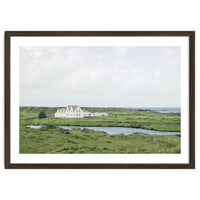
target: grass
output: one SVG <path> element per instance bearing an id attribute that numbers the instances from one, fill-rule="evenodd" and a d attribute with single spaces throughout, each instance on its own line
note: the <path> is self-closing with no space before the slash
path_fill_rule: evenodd
<path id="1" fill-rule="evenodd" d="M 180 131 L 180 114 L 166 114 L 156 113 L 134 109 L 122 108 L 83 108 L 90 111 L 107 112 L 108 116 L 85 118 L 59 118 L 51 117 L 56 112 L 57 108 L 39 107 L 20 107 L 20 119 L 33 118 L 37 118 L 40 111 L 43 110 L 49 117 L 42 119 L 20 120 L 20 153 L 25 154 L 68 154 L 73 153 L 82 154 L 125 154 L 166 153 L 180 153 L 180 143 L 181 139 L 180 136 L 174 135 L 149 135 L 142 133 L 133 133 L 129 135 L 109 135 L 101 131 L 96 131 L 89 129 L 79 129 L 79 128 L 67 130 L 56 127 L 59 125 L 84 126 L 113 126 L 142 128 L 161 131 Z M 29 125 L 48 125 L 39 129 L 33 129 L 26 127 Z"/>
<path id="2" fill-rule="evenodd" d="M 108 126 L 125 127 L 142 128 L 151 130 L 166 131 L 175 131 L 180 132 L 180 114 L 174 113 L 162 114 L 164 113 L 154 113 L 145 111 L 141 111 L 136 109 L 116 108 L 85 108 L 88 110 L 92 110 L 102 112 L 106 112 L 109 114 L 107 117 L 103 116 L 102 117 L 80 118 L 49 118 L 41 119 L 27 120 L 27 124 L 41 125 L 45 124 L 52 125 L 61 125 L 82 126 Z M 55 114 L 57 108 L 44 108 L 24 107 L 20 109 L 20 119 L 24 119 L 30 117 L 37 117 L 39 112 L 42 110 L 44 110 L 48 117 Z"/>
<path id="3" fill-rule="evenodd" d="M 38 129 L 32 129 L 22 124 L 20 126 L 20 153 L 25 154 L 35 154 L 33 153 L 42 154 L 104 154 L 138 154 L 155 153 L 153 154 L 162 153 L 180 153 L 180 137 L 176 135 L 149 135 L 141 133 L 134 133 L 130 135 L 109 135 L 101 131 L 96 131 L 89 129 L 84 129 L 82 130 L 77 128 L 68 130 L 63 129 L 53 126 L 49 127 L 45 127 Z"/>
<path id="4" fill-rule="evenodd" d="M 49 116 L 54 115 L 55 111 L 56 113 L 57 108 L 55 107 L 20 107 L 20 119 L 33 118 L 38 117 L 40 111 L 44 111 L 48 117 Z"/>

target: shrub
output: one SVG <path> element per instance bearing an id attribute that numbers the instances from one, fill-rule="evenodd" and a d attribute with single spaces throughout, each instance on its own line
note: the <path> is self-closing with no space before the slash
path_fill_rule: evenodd
<path id="1" fill-rule="evenodd" d="M 41 119 L 42 118 L 46 118 L 46 115 L 44 111 L 40 111 L 39 116 L 37 116 Z"/>
<path id="2" fill-rule="evenodd" d="M 70 131 L 67 129 L 66 131 L 65 129 L 63 133 L 66 134 L 70 134 Z"/>
<path id="3" fill-rule="evenodd" d="M 54 125 L 49 124 L 51 125 L 46 125 L 46 129 L 55 129 L 57 127 Z"/>

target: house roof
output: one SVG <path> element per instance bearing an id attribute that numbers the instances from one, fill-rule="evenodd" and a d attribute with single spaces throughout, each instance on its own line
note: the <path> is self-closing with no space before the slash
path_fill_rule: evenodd
<path id="1" fill-rule="evenodd" d="M 71 107 L 74 112 L 79 106 L 75 105 L 68 105 L 68 109 L 71 109 Z"/>

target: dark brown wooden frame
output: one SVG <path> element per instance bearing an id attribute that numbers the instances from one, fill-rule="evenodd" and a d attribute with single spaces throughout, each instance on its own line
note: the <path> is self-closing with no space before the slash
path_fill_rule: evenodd
<path id="1" fill-rule="evenodd" d="M 194 169 L 195 167 L 195 32 L 193 31 L 6 31 L 5 34 L 5 168 L 8 169 Z M 49 36 L 57 37 L 84 36 L 84 37 L 91 36 L 105 36 L 109 37 L 114 36 L 127 37 L 127 36 L 131 37 L 138 36 L 142 37 L 149 36 L 159 37 L 160 36 L 166 36 L 168 37 L 173 36 L 182 37 L 184 36 L 189 37 L 189 131 L 189 163 L 177 164 L 133 164 L 127 163 L 123 164 L 119 163 L 115 164 L 111 163 L 95 164 L 82 164 L 78 163 L 74 164 L 65 164 L 61 163 L 57 164 L 53 163 L 45 164 L 37 163 L 39 164 L 29 164 L 25 163 L 21 164 L 11 163 L 10 160 L 10 128 L 11 124 L 10 119 L 10 49 L 11 37 L 17 37 L 22 36 L 26 37 L 33 36 L 37 37 L 44 36 L 48 37 Z"/>

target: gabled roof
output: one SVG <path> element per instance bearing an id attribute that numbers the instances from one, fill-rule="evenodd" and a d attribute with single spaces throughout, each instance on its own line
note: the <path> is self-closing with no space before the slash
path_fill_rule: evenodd
<path id="1" fill-rule="evenodd" d="M 67 106 L 70 111 L 71 107 L 74 112 L 79 106 L 75 105 L 74 105 L 69 105 Z"/>

